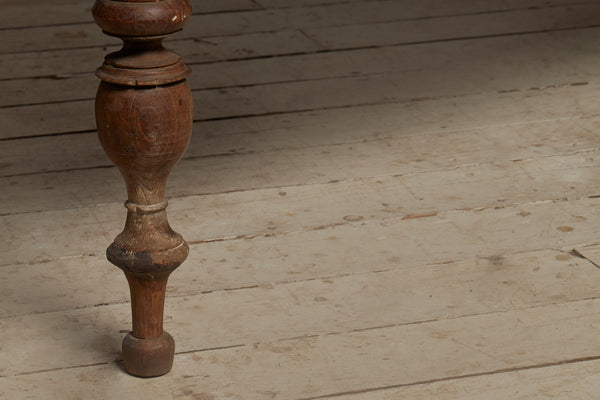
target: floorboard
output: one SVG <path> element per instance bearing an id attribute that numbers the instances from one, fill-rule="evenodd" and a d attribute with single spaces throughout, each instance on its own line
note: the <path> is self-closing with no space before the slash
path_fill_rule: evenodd
<path id="1" fill-rule="evenodd" d="M 482 374 L 475 376 L 443 380 L 380 390 L 365 390 L 352 394 L 318 397 L 323 400 L 387 400 L 406 399 L 423 400 L 435 398 L 441 400 L 499 400 L 508 398 L 518 400 L 552 398 L 558 398 L 563 397 L 575 400 L 582 400 L 593 398 L 600 389 L 596 377 L 599 372 L 597 359 L 562 363 L 554 365 L 494 373 Z"/>
<path id="2" fill-rule="evenodd" d="M 348 332 L 378 331 L 379 327 L 409 326 L 496 313 L 534 308 L 595 298 L 595 291 L 600 283 L 600 274 L 595 274 L 595 268 L 583 260 L 554 251 L 521 254 L 501 260 L 481 260 L 406 270 L 393 270 L 273 284 L 187 296 L 184 291 L 171 298 L 166 314 L 167 329 L 178 338 L 179 353 L 227 347 L 286 341 L 294 338 L 336 335 Z M 0 319 L 0 326 L 6 335 L 1 374 L 20 374 L 47 368 L 61 368 L 112 361 L 119 356 L 119 332 L 105 327 L 116 326 L 126 327 L 129 321 L 129 305 L 123 302 L 40 314 L 32 314 Z M 42 351 L 56 354 L 51 363 L 36 356 Z"/>
<path id="3" fill-rule="evenodd" d="M 98 398 L 116 396 L 124 399 L 137 398 L 141 395 L 157 397 L 179 396 L 183 393 L 239 399 L 249 397 L 291 399 L 309 399 L 388 386 L 414 384 L 446 378 L 466 376 L 556 364 L 560 361 L 571 362 L 587 358 L 593 350 L 592 342 L 599 333 L 595 322 L 600 305 L 598 300 L 585 300 L 533 308 L 414 324 L 303 338 L 179 354 L 168 384 L 160 380 L 139 380 L 115 371 L 112 363 L 107 365 L 99 361 L 94 365 L 46 371 L 15 376 L 3 390 L 5 394 L 22 393 L 31 396 L 38 396 L 49 391 L 64 398 L 93 394 Z M 588 329 L 572 330 L 573 325 L 585 325 Z M 89 346 L 85 343 L 81 352 L 89 352 Z M 110 385 L 97 384 L 108 380 L 112 381 Z M 556 348 L 555 352 L 547 352 L 548 347 Z"/>
<path id="4" fill-rule="evenodd" d="M 523 36 L 514 36 L 473 41 L 386 47 L 279 57 L 272 59 L 252 59 L 239 61 L 194 65 L 194 72 L 189 80 L 191 88 L 201 98 L 214 90 L 230 98 L 217 99 L 219 103 L 232 103 L 250 97 L 261 99 L 267 97 L 259 91 L 268 91 L 270 96 L 276 98 L 278 91 L 288 92 L 301 97 L 307 97 L 296 85 L 306 85 L 306 81 L 315 81 L 327 91 L 328 80 L 342 80 L 346 92 L 352 91 L 354 80 L 343 80 L 357 76 L 363 79 L 381 76 L 393 83 L 393 89 L 402 89 L 402 94 L 409 98 L 445 96 L 450 91 L 455 95 L 477 91 L 503 91 L 562 84 L 595 81 L 599 77 L 590 64 L 600 58 L 593 46 L 592 38 L 600 36 L 600 28 L 592 28 L 592 32 L 572 31 L 561 33 L 554 32 Z M 68 101 L 92 99 L 99 82 L 93 74 L 87 73 L 69 77 L 0 81 L 0 88 L 7 96 L 0 100 L 0 108 L 38 104 L 42 98 L 44 103 L 65 103 L 60 107 L 69 107 Z M 443 68 L 445 72 L 438 81 L 430 79 Z M 576 60 L 584 58 L 588 62 L 584 68 L 578 66 Z M 382 85 L 367 81 L 370 86 L 382 90 Z M 520 75 L 511 74 L 517 64 L 520 68 Z M 214 110 L 208 108 L 211 118 L 219 117 Z M 477 59 L 477 63 L 464 63 L 472 59 Z M 387 93 L 386 99 L 398 99 Z M 24 85 L 31 88 L 26 91 L 21 90 Z M 427 63 L 419 61 L 427 56 Z M 244 110 L 237 104 L 234 109 Z M 569 81 L 563 81 L 568 73 Z M 309 98 L 310 104 L 318 104 Z"/>
<path id="5" fill-rule="evenodd" d="M 576 151 L 593 149 L 595 144 L 592 127 L 595 120 L 577 120 L 573 123 L 555 124 L 556 132 L 543 128 L 549 125 L 544 123 L 465 131 L 460 131 L 438 136 L 411 136 L 405 139 L 386 139 L 354 143 L 331 144 L 326 146 L 273 150 L 268 152 L 244 153 L 229 156 L 189 158 L 181 161 L 169 184 L 171 196 L 176 197 L 199 195 L 313 184 L 324 184 L 335 181 L 391 175 L 398 175 L 458 167 L 462 165 L 518 160 L 569 153 Z M 75 208 L 118 201 L 123 186 L 116 168 L 94 168 L 0 178 L 0 182 L 13 190 L 0 193 L 0 199 L 6 199 L 7 206 L 3 210 L 3 214 L 23 213 Z M 414 147 L 433 141 L 445 146 L 428 151 L 428 157 L 414 152 Z M 559 135 L 561 126 L 575 126 L 572 137 Z M 494 146 L 495 151 L 481 151 L 485 145 Z M 525 131 L 530 132 L 522 142 L 518 141 Z M 591 123 L 590 128 L 584 127 L 587 122 Z"/>

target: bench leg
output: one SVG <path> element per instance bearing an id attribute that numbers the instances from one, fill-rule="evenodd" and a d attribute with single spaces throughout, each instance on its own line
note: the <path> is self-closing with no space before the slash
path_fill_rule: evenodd
<path id="1" fill-rule="evenodd" d="M 123 340 L 123 356 L 125 368 L 132 375 L 143 377 L 159 376 L 168 372 L 172 367 L 175 345 L 171 336 L 163 330 L 163 313 L 166 287 L 169 274 L 184 261 L 188 254 L 188 246 L 181 236 L 172 230 L 167 221 L 165 191 L 167 178 L 172 168 L 185 151 L 191 137 L 193 103 L 190 89 L 185 79 L 190 72 L 177 55 L 163 48 L 161 40 L 180 29 L 192 12 L 188 0 L 164 0 L 149 2 L 130 0 L 97 0 L 93 9 L 94 18 L 105 33 L 122 38 L 124 43 L 122 50 L 107 56 L 97 74 L 101 81 L 96 98 L 96 117 L 99 139 L 105 151 L 123 175 L 127 190 L 127 218 L 123 232 L 117 236 L 106 252 L 108 260 L 123 270 L 130 285 L 133 329 Z"/>

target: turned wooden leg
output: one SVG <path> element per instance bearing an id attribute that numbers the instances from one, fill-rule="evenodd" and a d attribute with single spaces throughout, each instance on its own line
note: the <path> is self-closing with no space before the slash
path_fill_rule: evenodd
<path id="1" fill-rule="evenodd" d="M 175 346 L 172 337 L 163 330 L 163 313 L 166 287 L 169 274 L 184 261 L 188 253 L 188 246 L 181 236 L 170 228 L 166 214 L 165 186 L 169 173 L 188 145 L 192 128 L 192 99 L 190 89 L 185 79 L 190 72 L 177 55 L 163 48 L 162 41 L 165 37 L 180 30 L 192 11 L 188 0 L 97 0 L 93 9 L 94 18 L 105 33 L 122 38 L 124 45 L 120 51 L 108 55 L 96 74 L 101 80 L 96 99 L 96 117 L 99 139 L 105 151 L 121 172 L 126 182 L 128 199 L 126 203 L 127 217 L 123 232 L 117 236 L 106 252 L 108 260 L 123 270 L 130 285 L 133 329 L 123 340 L 123 354 L 125 369 L 131 374 L 143 377 L 159 376 L 168 372 L 172 366 Z"/>

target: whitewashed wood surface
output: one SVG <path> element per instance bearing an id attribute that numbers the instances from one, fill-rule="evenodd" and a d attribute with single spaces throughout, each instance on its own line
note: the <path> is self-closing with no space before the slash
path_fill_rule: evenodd
<path id="1" fill-rule="evenodd" d="M 0 123 L 0 386 L 0 399 L 278 399 L 282 400 L 495 399 L 593 399 L 600 393 L 600 144 L 600 51 L 600 5 L 595 1 L 543 0 L 430 0 L 418 2 L 399 0 L 240 0 L 192 1 L 195 12 L 185 30 L 167 42 L 195 70 L 190 79 L 195 101 L 194 138 L 169 180 L 171 225 L 190 242 L 191 256 L 170 278 L 164 322 L 177 341 L 174 371 L 160 379 L 140 380 L 122 372 L 119 350 L 121 338 L 130 328 L 129 294 L 123 274 L 105 260 L 104 250 L 124 223 L 124 184 L 96 141 L 92 104 L 98 82 L 93 73 L 105 54 L 118 48 L 118 40 L 102 35 L 90 16 L 91 0 L 0 0 Z"/>

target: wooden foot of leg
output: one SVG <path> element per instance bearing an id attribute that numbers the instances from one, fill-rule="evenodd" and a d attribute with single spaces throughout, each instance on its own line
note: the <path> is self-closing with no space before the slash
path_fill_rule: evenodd
<path id="1" fill-rule="evenodd" d="M 163 334 L 157 338 L 141 339 L 134 336 L 133 333 L 129 333 L 123 340 L 122 351 L 126 371 L 132 375 L 140 377 L 152 377 L 164 375 L 170 371 L 172 367 L 174 357 L 175 343 L 172 337 L 167 332 L 163 332 Z"/>

